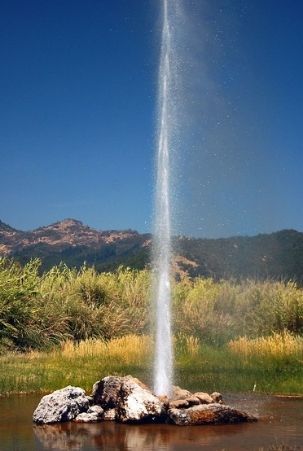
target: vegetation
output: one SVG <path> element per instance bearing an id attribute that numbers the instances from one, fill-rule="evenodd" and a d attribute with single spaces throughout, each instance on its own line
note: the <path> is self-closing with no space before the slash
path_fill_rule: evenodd
<path id="1" fill-rule="evenodd" d="M 283 335 L 276 334 L 274 340 L 275 345 L 271 352 L 267 351 L 272 345 L 272 338 L 263 339 L 261 346 L 266 352 L 260 355 L 260 344 L 258 340 L 240 339 L 218 348 L 201 343 L 197 337 L 181 335 L 175 337 L 176 383 L 193 390 L 233 392 L 237 391 L 246 392 L 252 391 L 272 393 L 303 394 L 302 369 L 303 341 L 301 337 L 294 338 L 291 334 Z M 95 381 L 109 374 L 132 374 L 151 384 L 153 343 L 149 336 L 128 335 L 107 341 L 90 339 L 76 343 L 72 341 L 65 342 L 59 347 L 49 352 L 33 351 L 25 353 L 8 353 L 0 357 L 0 393 L 25 392 L 33 391 L 46 392 L 71 384 L 78 385 L 90 391 Z M 286 353 L 281 354 L 279 344 L 280 340 L 284 341 Z"/>
<path id="2" fill-rule="evenodd" d="M 70 269 L 62 263 L 43 274 L 39 274 L 39 260 L 33 260 L 24 266 L 7 259 L 0 260 L 0 392 L 41 390 L 47 391 L 72 382 L 88 388 L 95 380 L 108 373 L 133 373 L 149 382 L 151 372 L 152 346 L 150 335 L 150 272 L 146 270 L 139 271 L 121 267 L 114 273 L 98 273 L 92 268 Z M 248 280 L 240 282 L 184 277 L 174 285 L 173 302 L 176 367 L 177 382 L 185 386 L 210 390 L 258 390 L 268 392 L 303 393 L 302 373 L 303 355 L 303 290 L 293 282 L 261 281 Z"/>

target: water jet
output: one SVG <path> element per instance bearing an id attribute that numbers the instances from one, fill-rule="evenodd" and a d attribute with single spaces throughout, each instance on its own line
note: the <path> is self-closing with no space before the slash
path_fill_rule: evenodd
<path id="1" fill-rule="evenodd" d="M 172 91 L 173 75 L 172 29 L 171 22 L 174 12 L 175 0 L 163 0 L 162 36 L 158 83 L 158 133 L 156 163 L 155 217 L 153 240 L 153 266 L 154 270 L 153 299 L 156 311 L 155 355 L 154 366 L 154 391 L 156 395 L 170 395 L 172 390 L 173 362 L 171 327 L 171 259 L 172 254 L 171 245 L 171 175 L 170 156 L 173 137 L 174 120 Z"/>

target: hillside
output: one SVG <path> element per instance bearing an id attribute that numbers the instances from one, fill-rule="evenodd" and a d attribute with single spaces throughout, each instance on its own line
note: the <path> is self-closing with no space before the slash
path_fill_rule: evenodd
<path id="1" fill-rule="evenodd" d="M 0 255 L 12 257 L 23 263 L 34 257 L 38 257 L 42 260 L 43 270 L 63 261 L 70 266 L 81 266 L 85 262 L 89 265 L 94 265 L 101 270 L 113 269 L 121 264 L 138 267 L 144 267 L 148 258 L 147 248 L 150 237 L 132 230 L 117 231 L 113 230 L 107 231 L 98 231 L 85 225 L 80 221 L 73 219 L 67 219 L 27 232 L 16 230 L 0 221 Z"/>
<path id="2" fill-rule="evenodd" d="M 85 261 L 88 265 L 94 265 L 99 271 L 112 270 L 120 265 L 124 265 L 136 268 L 142 268 L 149 264 L 151 248 L 151 234 L 141 234 L 132 230 L 114 231 L 99 231 L 89 227 L 74 219 L 66 219 L 50 225 L 26 232 L 15 229 L 0 221 L 0 255 L 12 257 L 23 263 L 34 257 L 39 257 L 42 261 L 42 268 L 46 269 L 63 260 L 68 266 L 80 267 Z M 252 237 L 235 237 L 220 239 L 202 239 L 182 237 L 177 237 L 174 244 L 176 249 L 175 268 L 178 273 L 186 272 L 193 276 L 199 275 L 210 276 L 216 278 L 256 278 L 293 279 L 303 282 L 303 233 L 292 230 L 284 230 L 269 234 L 262 234 Z"/>

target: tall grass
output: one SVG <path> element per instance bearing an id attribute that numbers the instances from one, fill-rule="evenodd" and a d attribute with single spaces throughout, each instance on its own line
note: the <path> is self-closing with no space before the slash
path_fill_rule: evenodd
<path id="1" fill-rule="evenodd" d="M 299 363 L 303 364 L 303 336 L 295 336 L 286 331 L 281 334 L 275 333 L 271 336 L 265 337 L 260 337 L 253 339 L 248 339 L 247 337 L 243 337 L 230 341 L 228 345 L 230 350 L 235 354 L 246 359 L 253 358 L 257 358 L 280 359 L 286 361 L 290 359 L 297 359 Z"/>
<path id="2" fill-rule="evenodd" d="M 84 266 L 79 270 L 69 268 L 63 264 L 54 267 L 43 275 L 39 275 L 39 260 L 33 260 L 22 268 L 18 263 L 5 259 L 0 259 L 0 353 L 12 350 L 50 349 L 70 340 L 77 342 L 90 339 L 101 339 L 105 341 L 131 334 L 144 335 L 150 333 L 150 272 L 146 270 L 138 271 L 120 267 L 115 273 L 97 273 L 94 268 Z M 181 343 L 183 337 L 192 337 L 191 349 L 194 349 L 196 339 L 213 346 L 221 346 L 232 340 L 242 336 L 256 338 L 286 331 L 299 335 L 303 335 L 303 290 L 292 282 L 259 281 L 246 280 L 238 283 L 224 280 L 216 282 L 210 279 L 184 277 L 173 285 L 173 321 L 174 333 Z"/>

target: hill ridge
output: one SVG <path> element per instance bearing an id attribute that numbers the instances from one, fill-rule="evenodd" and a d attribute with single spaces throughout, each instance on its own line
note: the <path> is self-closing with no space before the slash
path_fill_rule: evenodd
<path id="1" fill-rule="evenodd" d="M 151 256 L 151 234 L 138 232 L 130 229 L 120 230 L 97 230 L 74 218 L 67 218 L 31 231 L 21 231 L 11 227 L 0 220 L 0 256 L 12 257 L 23 263 L 34 257 L 40 257 L 43 269 L 47 269 L 63 260 L 67 265 L 79 267 L 85 262 L 90 265 L 95 265 L 98 270 L 103 271 L 112 270 L 121 264 L 140 269 L 149 265 Z M 282 278 L 303 281 L 303 233 L 294 229 L 285 229 L 270 233 L 261 233 L 254 236 L 237 236 L 221 238 L 193 238 L 182 236 L 174 237 L 175 257 L 174 268 L 179 275 L 185 272 L 192 276 L 204 276 L 217 278 Z"/>

